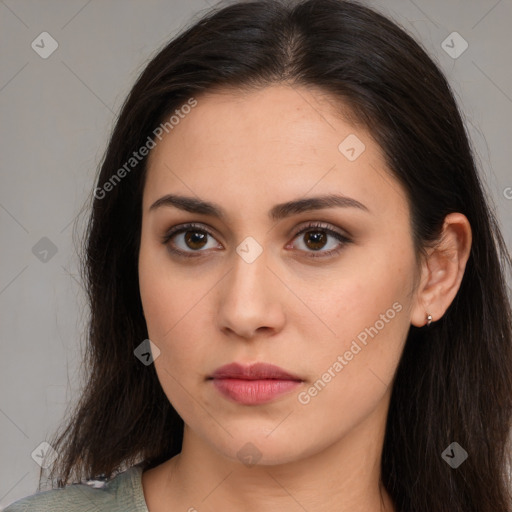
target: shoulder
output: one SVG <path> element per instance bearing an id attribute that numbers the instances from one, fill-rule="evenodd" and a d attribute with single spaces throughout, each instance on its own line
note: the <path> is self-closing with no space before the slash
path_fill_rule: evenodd
<path id="1" fill-rule="evenodd" d="M 85 484 L 73 484 L 61 489 L 54 489 L 42 492 L 38 492 L 34 494 L 21 499 L 8 506 L 3 512 L 83 512 L 103 510 L 102 506 L 107 500 L 103 489 L 95 489 Z"/>
<path id="2" fill-rule="evenodd" d="M 13 503 L 3 510 L 3 512 L 113 512 L 148 512 L 144 499 L 141 480 L 142 471 L 140 467 L 134 466 L 115 477 L 100 487 L 95 487 L 85 484 L 72 484 L 60 489 L 54 489 L 37 493 L 19 500 Z"/>

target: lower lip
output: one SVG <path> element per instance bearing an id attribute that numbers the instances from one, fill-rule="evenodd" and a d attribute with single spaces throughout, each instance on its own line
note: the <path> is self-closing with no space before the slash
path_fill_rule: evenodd
<path id="1" fill-rule="evenodd" d="M 302 383 L 299 381 L 271 379 L 253 380 L 249 380 L 229 378 L 222 378 L 220 379 L 213 379 L 213 383 L 219 392 L 238 403 L 249 405 L 254 405 L 266 403 L 298 387 Z"/>

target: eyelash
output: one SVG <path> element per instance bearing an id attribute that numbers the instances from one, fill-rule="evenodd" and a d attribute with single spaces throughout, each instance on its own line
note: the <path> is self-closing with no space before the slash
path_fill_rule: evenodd
<path id="1" fill-rule="evenodd" d="M 349 238 L 330 228 L 327 224 L 316 222 L 311 222 L 294 234 L 292 240 L 294 240 L 304 233 L 311 231 L 322 231 L 332 236 L 338 240 L 340 244 L 337 248 L 326 251 L 306 251 L 311 258 L 326 258 L 334 255 L 340 252 L 342 248 L 352 242 Z M 201 224 L 191 223 L 176 226 L 170 229 L 162 238 L 162 243 L 167 246 L 170 251 L 180 257 L 190 258 L 203 256 L 200 254 L 207 251 L 196 250 L 198 251 L 183 251 L 172 247 L 169 243 L 174 236 L 189 231 L 195 230 L 207 234 L 213 238 L 215 238 L 213 234 Z"/>

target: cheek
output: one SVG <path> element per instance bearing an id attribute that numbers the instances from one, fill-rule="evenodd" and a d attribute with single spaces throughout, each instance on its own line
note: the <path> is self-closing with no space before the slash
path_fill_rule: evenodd
<path id="1" fill-rule="evenodd" d="M 339 295 L 337 304 L 334 300 L 324 306 L 324 320 L 336 331 L 336 336 L 327 337 L 308 354 L 313 376 L 309 385 L 297 399 L 303 410 L 304 422 L 310 417 L 318 417 L 318 435 L 348 432 L 367 417 L 377 408 L 389 391 L 403 348 L 410 324 L 407 312 L 408 300 L 405 284 L 392 279 L 394 274 L 389 274 L 390 279 L 372 283 L 370 279 L 345 281 L 345 294 Z"/>
<path id="2" fill-rule="evenodd" d="M 185 271 L 172 264 L 168 252 L 159 244 L 153 244 L 149 241 L 145 241 L 143 236 L 141 243 L 138 265 L 140 294 L 149 335 L 157 344 L 165 344 L 180 325 L 188 316 L 195 314 L 194 310 L 211 285 L 207 272 L 201 272 L 198 267 L 189 266 Z"/>
<path id="3" fill-rule="evenodd" d="M 381 250 L 372 251 L 365 248 L 353 253 L 330 275 L 326 275 L 314 282 L 296 283 L 302 287 L 302 292 L 314 306 L 326 322 L 330 321 L 336 334 L 345 336 L 357 334 L 346 330 L 350 328 L 362 329 L 374 323 L 397 301 L 406 309 L 407 304 L 411 299 L 411 291 L 414 281 L 415 261 L 413 252 L 405 247 L 400 251 L 395 252 L 383 246 Z M 310 293 L 313 288 L 315 293 Z"/>
<path id="4" fill-rule="evenodd" d="M 191 267 L 187 268 L 186 274 L 179 269 L 170 265 L 168 255 L 163 251 L 141 246 L 139 260 L 139 286 L 149 338 L 160 349 L 160 355 L 155 361 L 155 366 L 164 390 L 170 399 L 176 394 L 180 382 L 184 385 L 199 378 L 199 370 L 204 371 L 208 368 L 204 345 L 209 342 L 203 334 L 212 330 L 204 324 L 211 320 L 208 316 L 208 291 L 216 281 L 207 274 Z M 205 377 L 201 373 L 201 379 Z"/>
<path id="5" fill-rule="evenodd" d="M 310 346 L 311 360 L 317 372 L 317 376 L 330 370 L 338 376 L 329 387 L 332 392 L 341 396 L 350 389 L 350 395 L 362 398 L 367 393 L 378 392 L 379 387 L 386 386 L 391 382 L 410 326 L 411 288 L 414 280 L 415 262 L 413 249 L 404 243 L 401 249 L 397 243 L 391 249 L 384 244 L 373 252 L 367 249 L 352 258 L 347 258 L 344 268 L 323 285 L 312 303 L 312 309 L 319 312 L 320 318 L 332 331 L 319 338 L 313 351 Z M 337 372 L 331 368 L 338 360 L 338 355 L 342 357 L 342 370 Z M 330 379 L 328 374 L 324 380 Z"/>
<path id="6" fill-rule="evenodd" d="M 169 401 L 182 417 L 188 420 L 202 415 L 204 411 L 190 395 L 197 395 L 195 387 L 205 376 L 199 373 L 207 367 L 207 363 L 203 359 L 207 353 L 201 345 L 205 338 L 197 333 L 201 330 L 196 319 L 204 313 L 201 298 L 207 291 L 199 288 L 201 280 L 195 280 L 199 285 L 188 288 L 184 286 L 185 282 L 176 272 L 171 276 L 153 266 L 141 255 L 139 270 L 140 289 L 149 338 L 161 350 L 154 363 L 160 384 Z"/>

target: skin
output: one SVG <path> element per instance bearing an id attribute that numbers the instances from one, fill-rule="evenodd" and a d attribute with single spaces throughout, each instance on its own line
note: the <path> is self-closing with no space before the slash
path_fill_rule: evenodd
<path id="1" fill-rule="evenodd" d="M 387 170 L 381 150 L 367 131 L 348 122 L 334 106 L 334 99 L 312 88 L 274 85 L 256 92 L 216 91 L 197 97 L 198 105 L 151 150 L 144 192 L 139 270 L 140 290 L 149 337 L 161 352 L 154 362 L 164 392 L 185 423 L 182 453 L 143 474 L 142 483 L 150 512 L 174 510 L 319 511 L 351 512 L 396 510 L 384 488 L 379 484 L 382 444 L 393 378 L 411 324 L 424 327 L 428 311 L 436 322 L 445 312 L 459 288 L 471 244 L 471 230 L 467 218 L 457 212 L 446 217 L 441 244 L 418 263 L 412 241 L 409 209 L 404 190 Z M 241 405 L 222 396 L 207 378 L 218 367 L 234 361 L 246 364 L 258 361 L 273 363 L 303 379 L 299 388 L 264 405 Z M 273 222 L 267 212 L 278 203 L 333 193 L 353 198 L 368 208 L 332 207 L 299 213 Z M 395 303 L 395 313 L 361 349 L 306 405 L 298 400 L 348 350 L 361 332 L 377 323 Z M 150 206 L 165 194 L 180 194 L 216 203 L 225 211 L 225 218 L 185 211 L 169 205 L 150 210 Z M 164 245 L 161 240 L 170 228 L 191 221 L 212 232 L 205 245 L 187 243 L 183 232 Z M 338 145 L 351 133 L 365 143 L 365 150 L 352 162 L 338 150 Z M 235 249 L 250 235 L 264 251 L 250 264 Z M 336 238 L 317 228 L 295 236 L 310 221 L 322 222 L 351 240 L 341 245 Z M 246 465 L 236 453 L 249 442 L 257 448 L 258 464 Z M 181 258 L 168 250 L 169 245 L 200 256 Z M 338 248 L 339 252 L 322 258 L 313 256 Z M 326 235 L 318 246 L 311 238 Z"/>

